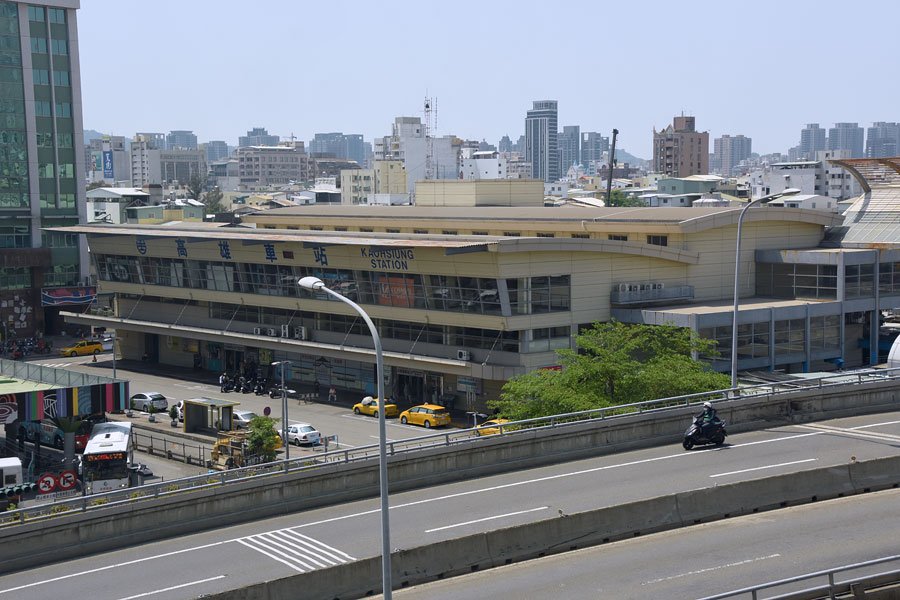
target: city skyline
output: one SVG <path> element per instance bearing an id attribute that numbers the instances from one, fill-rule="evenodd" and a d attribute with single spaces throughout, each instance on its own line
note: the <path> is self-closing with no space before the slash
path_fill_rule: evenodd
<path id="1" fill-rule="evenodd" d="M 866 128 L 879 121 L 900 121 L 894 103 L 900 83 L 885 75 L 894 37 L 889 26 L 900 11 L 895 5 L 879 6 L 880 19 L 872 21 L 864 10 L 846 11 L 837 2 L 755 3 L 752 12 L 710 2 L 674 5 L 650 2 L 639 18 L 624 6 L 597 6 L 579 2 L 557 3 L 559 17 L 572 17 L 572 23 L 596 22 L 595 29 L 554 27 L 557 36 L 549 40 L 545 19 L 533 19 L 537 3 L 480 6 L 476 16 L 455 5 L 428 7 L 405 2 L 357 5 L 346 1 L 321 5 L 264 3 L 256 10 L 211 9 L 204 3 L 120 3 L 109 0 L 85 0 L 78 12 L 85 128 L 128 137 L 139 131 L 193 130 L 201 141 L 224 140 L 231 144 L 252 127 L 265 127 L 273 134 L 310 141 L 316 132 L 339 131 L 362 134 L 367 141 L 389 134 L 394 117 L 422 115 L 426 95 L 437 99 L 437 133 L 497 143 L 504 134 L 515 140 L 524 132 L 524 115 L 535 100 L 551 99 L 559 102 L 559 127 L 574 125 L 609 136 L 614 127 L 620 130 L 618 147 L 644 159 L 652 156 L 652 133 L 682 113 L 696 118 L 697 131 L 708 131 L 711 138 L 739 134 L 752 138 L 757 153 L 785 152 L 799 143 L 800 130 L 808 123 L 856 122 Z M 843 30 L 860 32 L 853 51 L 808 43 L 817 50 L 797 51 L 800 41 L 820 30 L 823 37 L 839 16 Z M 117 100 L 117 74 L 132 74 L 137 89 Z M 841 84 L 822 89 L 827 73 L 847 73 Z M 726 52 L 712 50 L 720 36 L 733 41 Z M 869 81 L 877 81 L 878 93 L 859 93 Z M 747 33 L 743 38 L 731 30 L 738 26 Z"/>

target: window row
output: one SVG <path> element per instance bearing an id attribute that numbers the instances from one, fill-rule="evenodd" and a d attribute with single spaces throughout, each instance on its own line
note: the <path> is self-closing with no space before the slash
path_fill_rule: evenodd
<path id="1" fill-rule="evenodd" d="M 27 289 L 32 287 L 32 283 L 30 269 L 26 267 L 0 267 L 0 289 L 8 290 L 17 289 Z"/>
<path id="2" fill-rule="evenodd" d="M 302 297 L 296 282 L 300 277 L 315 276 L 322 280 L 328 288 L 362 304 L 507 316 L 569 311 L 571 303 L 570 275 L 509 279 L 500 281 L 488 278 L 360 271 L 250 263 L 229 263 L 161 258 L 99 255 L 97 259 L 100 278 L 104 280 L 275 296 Z M 322 300 L 333 300 L 326 292 L 311 295 Z"/>

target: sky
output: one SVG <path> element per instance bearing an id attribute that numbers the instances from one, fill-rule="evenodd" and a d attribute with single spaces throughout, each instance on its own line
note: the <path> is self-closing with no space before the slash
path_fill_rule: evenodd
<path id="1" fill-rule="evenodd" d="M 749 136 L 757 153 L 786 152 L 799 142 L 800 130 L 808 123 L 858 122 L 864 128 L 876 121 L 900 121 L 900 78 L 895 62 L 900 45 L 897 32 L 900 2 L 872 0 L 851 2 L 797 0 L 734 2 L 689 0 L 644 2 L 495 0 L 485 2 L 301 0 L 81 0 L 78 20 L 84 128 L 129 137 L 140 131 L 194 130 L 200 141 L 223 140 L 232 145 L 252 127 L 265 127 L 272 134 L 308 141 L 318 132 L 362 133 L 367 141 L 390 134 L 395 116 L 422 116 L 425 97 L 436 99 L 435 133 L 497 143 L 504 134 L 514 141 L 524 133 L 524 119 L 534 100 L 558 100 L 560 126 L 573 125 L 608 136 L 618 128 L 617 147 L 644 159 L 651 156 L 653 129 L 662 130 L 679 114 L 696 116 L 697 129 L 710 133 L 710 142 L 724 134 Z"/>

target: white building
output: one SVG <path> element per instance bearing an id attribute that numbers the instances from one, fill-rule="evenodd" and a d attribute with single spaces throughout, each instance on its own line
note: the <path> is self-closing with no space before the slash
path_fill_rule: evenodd
<path id="1" fill-rule="evenodd" d="M 114 224 L 121 224 L 126 222 L 125 209 L 133 204 L 145 205 L 151 196 L 140 189 L 132 188 L 110 188 L 96 188 L 86 193 L 86 222 L 102 222 Z"/>
<path id="2" fill-rule="evenodd" d="M 859 195 L 863 191 L 854 178 L 842 168 L 831 164 L 829 160 L 850 158 L 847 151 L 819 151 L 813 161 L 799 161 L 774 163 L 750 174 L 751 196 L 755 198 L 777 193 L 789 188 L 799 189 L 801 194 L 828 196 L 839 201 Z"/>
<path id="3" fill-rule="evenodd" d="M 427 139 L 425 133 L 425 128 L 419 117 L 397 117 L 392 127 L 392 135 L 375 139 L 375 160 L 399 160 L 403 162 L 407 175 L 407 188 L 409 193 L 414 194 L 416 181 L 426 179 L 426 167 L 429 144 L 431 144 L 432 167 L 435 179 L 456 179 L 458 170 L 458 156 L 453 144 L 454 136 Z"/>
<path id="4" fill-rule="evenodd" d="M 131 185 L 138 188 L 153 184 L 158 185 L 162 184 L 161 165 L 161 151 L 157 145 L 158 141 L 144 134 L 138 134 L 133 139 L 130 152 L 131 174 Z"/>
<path id="5" fill-rule="evenodd" d="M 496 179 L 508 179 L 507 159 L 500 156 L 498 151 L 473 151 L 465 147 L 461 152 L 460 161 L 459 178 L 465 180 Z"/>

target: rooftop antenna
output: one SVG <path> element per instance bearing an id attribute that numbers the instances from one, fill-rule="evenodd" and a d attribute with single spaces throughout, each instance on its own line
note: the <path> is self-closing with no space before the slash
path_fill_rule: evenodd
<path id="1" fill-rule="evenodd" d="M 425 179 L 428 180 L 434 179 L 434 172 L 433 155 L 434 151 L 433 142 L 433 131 L 434 105 L 434 101 L 426 96 L 424 102 L 424 108 L 425 124 L 424 124 L 426 143 L 425 172 Z"/>

